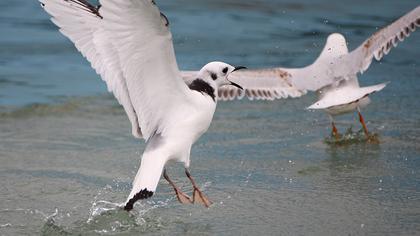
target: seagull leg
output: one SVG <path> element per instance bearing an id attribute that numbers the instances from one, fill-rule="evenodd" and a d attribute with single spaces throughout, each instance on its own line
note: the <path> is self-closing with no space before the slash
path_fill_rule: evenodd
<path id="1" fill-rule="evenodd" d="M 184 204 L 188 204 L 193 203 L 190 197 L 181 191 L 170 179 L 166 172 L 166 169 L 164 169 L 163 177 L 164 175 L 164 177 L 169 183 L 173 188 L 175 192 L 177 198 L 180 203 Z"/>
<path id="2" fill-rule="evenodd" d="M 340 135 L 337 128 L 336 128 L 334 120 L 332 116 L 330 114 L 329 116 L 331 121 L 332 127 L 332 135 L 337 139 L 338 139 Z"/>
<path id="3" fill-rule="evenodd" d="M 185 169 L 185 172 L 187 176 L 190 180 L 192 184 L 194 189 L 193 192 L 193 203 L 197 202 L 202 204 L 206 207 L 208 208 L 212 203 L 199 189 L 196 184 L 196 183 L 189 172 L 188 169 Z"/>
<path id="4" fill-rule="evenodd" d="M 363 128 L 366 138 L 370 139 L 369 138 L 369 133 L 363 117 L 360 111 L 360 109 L 361 108 L 357 107 L 359 118 L 360 123 L 362 124 Z"/>
<path id="5" fill-rule="evenodd" d="M 340 137 L 339 136 L 339 133 L 337 128 L 336 127 L 334 122 L 332 122 L 332 135 L 336 138 Z"/>

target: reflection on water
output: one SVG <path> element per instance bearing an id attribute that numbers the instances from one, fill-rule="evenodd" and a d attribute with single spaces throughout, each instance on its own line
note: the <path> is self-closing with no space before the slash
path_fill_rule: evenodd
<path id="1" fill-rule="evenodd" d="M 354 143 L 350 146 L 348 145 L 344 146 L 340 144 L 341 145 L 335 146 L 330 146 L 326 149 L 326 153 L 329 157 L 324 161 L 328 164 L 328 168 L 333 172 L 337 172 L 350 171 L 357 169 L 368 167 L 370 162 L 379 158 L 381 153 L 380 144 L 372 143 L 364 141 L 365 142 Z M 344 155 L 348 158 L 343 158 Z"/>
<path id="2" fill-rule="evenodd" d="M 182 205 L 178 203 L 169 185 L 161 180 L 154 198 L 138 203 L 131 214 L 119 209 L 127 196 L 144 148 L 144 143 L 132 137 L 130 124 L 123 110 L 106 90 L 104 84 L 74 48 L 50 22 L 36 1 L 4 0 L 0 3 L 0 121 L 0 235 L 123 235 L 138 234 L 161 235 L 381 235 L 414 235 L 420 233 L 420 158 L 420 115 L 416 97 L 420 90 L 418 62 L 420 35 L 416 32 L 380 63 L 374 63 L 360 79 L 363 86 L 391 80 L 386 90 L 373 96 L 373 101 L 364 113 L 369 121 L 369 126 L 380 142 L 367 142 L 362 132 L 350 131 L 340 140 L 328 139 L 330 128 L 326 114 L 304 110 L 316 99 L 312 93 L 301 99 L 260 102 L 235 101 L 228 103 L 220 103 L 209 130 L 192 149 L 192 170 L 197 182 L 214 203 L 208 210 L 199 205 Z M 418 1 L 372 2 L 368 9 L 364 0 L 355 0 L 350 4 L 320 0 L 279 1 L 263 0 L 258 2 L 233 0 L 225 1 L 178 0 L 157 2 L 170 20 L 180 68 L 195 69 L 212 60 L 221 60 L 250 67 L 273 66 L 303 66 L 313 61 L 322 48 L 326 36 L 332 32 L 340 32 L 347 37 L 352 49 L 377 29 L 417 5 Z M 180 165 L 170 166 L 171 177 L 190 196 L 192 188 Z M 357 120 L 350 115 L 337 118 L 341 127 L 360 127 Z"/>

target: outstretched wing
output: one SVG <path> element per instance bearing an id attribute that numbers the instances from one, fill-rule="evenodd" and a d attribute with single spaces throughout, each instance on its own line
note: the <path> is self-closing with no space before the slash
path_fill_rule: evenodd
<path id="1" fill-rule="evenodd" d="M 239 99 L 246 97 L 251 100 L 272 100 L 293 97 L 291 98 L 299 97 L 307 93 L 305 90 L 300 90 L 289 83 L 290 75 L 287 70 L 277 68 L 275 69 L 249 70 L 238 71 L 229 75 L 229 80 L 241 85 L 243 90 L 233 86 L 224 86 L 218 89 L 218 99 L 223 101 Z M 199 72 L 189 71 L 182 71 L 182 75 L 187 84 L 192 79 Z"/>
<path id="2" fill-rule="evenodd" d="M 135 137 L 141 138 L 141 132 L 134 109 L 130 100 L 126 82 L 122 72 L 116 49 L 109 39 L 109 33 L 102 28 L 102 17 L 99 12 L 99 9 L 88 2 L 84 0 L 40 0 L 41 4 L 48 13 L 52 16 L 51 20 L 60 28 L 60 32 L 70 39 L 81 53 L 91 64 L 91 65 L 106 83 L 109 91 L 113 93 L 115 97 L 123 107 L 132 125 L 132 132 Z"/>
<path id="3" fill-rule="evenodd" d="M 318 59 L 312 65 L 299 69 L 292 69 L 290 73 L 294 76 L 290 81 L 293 85 L 300 89 L 315 91 L 340 80 L 352 78 L 358 74 L 367 70 L 371 63 L 373 58 L 380 60 L 384 55 L 388 54 L 393 47 L 397 46 L 398 42 L 403 40 L 411 34 L 416 28 L 420 26 L 420 7 L 417 7 L 391 24 L 380 30 L 375 33 L 354 50 L 348 53 L 345 39 L 341 34 L 331 34 L 328 39 L 323 51 Z"/>
<path id="4" fill-rule="evenodd" d="M 244 86 L 246 95 L 253 98 L 273 99 L 273 90 L 268 94 L 269 89 L 279 89 L 277 92 L 281 91 L 292 94 L 291 97 L 297 97 L 306 93 L 306 91 L 316 91 L 326 86 L 341 80 L 352 78 L 359 73 L 364 72 L 368 68 L 374 56 L 378 61 L 400 42 L 410 35 L 416 28 L 420 26 L 420 8 L 419 6 L 390 25 L 375 33 L 352 52 L 348 53 L 347 45 L 343 36 L 336 33 L 329 36 L 326 44 L 321 54 L 315 62 L 307 67 L 299 68 L 278 68 L 255 70 L 249 70 L 235 73 L 235 77 L 238 77 L 238 83 Z M 233 87 L 227 87 L 219 91 L 222 100 L 229 100 L 235 97 L 242 98 L 244 94 Z M 281 75 L 285 73 L 288 75 L 279 77 L 276 73 Z"/>
<path id="5" fill-rule="evenodd" d="M 52 17 L 52 21 L 59 27 L 61 32 L 71 40 L 105 82 L 118 101 L 124 108 L 131 122 L 133 135 L 147 139 L 155 132 L 163 132 L 166 112 L 171 112 L 166 107 L 171 106 L 166 99 L 156 96 L 160 90 L 172 102 L 179 101 L 187 89 L 180 78 L 174 54 L 171 35 L 167 27 L 168 22 L 165 16 L 161 14 L 152 0 L 112 1 L 102 1 L 100 9 L 92 5 L 87 0 L 39 0 L 44 8 Z"/>
<path id="6" fill-rule="evenodd" d="M 333 65 L 332 69 L 335 77 L 345 75 L 352 75 L 366 71 L 372 62 L 373 57 L 379 61 L 383 56 L 388 54 L 392 48 L 397 46 L 398 43 L 410 35 L 410 33 L 415 31 L 417 27 L 420 27 L 420 5 L 391 24 L 375 33 L 371 37 L 366 40 L 357 48 L 346 55 L 339 57 L 338 61 Z"/>
<path id="7" fill-rule="evenodd" d="M 295 77 L 291 81 L 292 84 L 301 89 L 305 89 L 315 91 L 340 80 L 352 78 L 358 74 L 367 70 L 371 63 L 373 58 L 380 60 L 384 55 L 388 54 L 393 47 L 397 46 L 398 42 L 403 40 L 411 34 L 416 28 L 420 26 L 420 7 L 417 7 L 391 24 L 380 30 L 375 33 L 354 50 L 348 53 L 344 37 L 338 34 L 333 34 L 328 38 L 327 43 L 320 57 L 311 65 L 307 67 L 293 71 L 292 73 Z"/>
<path id="8" fill-rule="evenodd" d="M 176 111 L 190 106 L 189 89 L 183 81 L 177 65 L 172 42 L 172 36 L 168 28 L 167 19 L 160 12 L 153 0 L 101 0 L 100 14 L 103 18 L 102 28 L 109 33 L 109 39 L 117 52 L 115 56 L 119 57 L 122 73 L 126 82 L 130 99 L 136 113 L 143 136 L 146 140 L 155 133 L 165 133 L 168 124 L 172 122 L 173 115 Z"/>

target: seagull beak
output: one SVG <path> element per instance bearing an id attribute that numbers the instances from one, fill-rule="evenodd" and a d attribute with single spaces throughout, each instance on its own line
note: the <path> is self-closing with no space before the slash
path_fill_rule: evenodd
<path id="1" fill-rule="evenodd" d="M 238 66 L 236 67 L 235 67 L 233 71 L 231 72 L 233 72 L 243 69 L 247 69 L 247 67 L 242 66 Z"/>
<path id="2" fill-rule="evenodd" d="M 233 82 L 229 81 L 230 83 L 230 85 L 232 85 L 242 90 L 243 90 L 243 87 Z"/>
<path id="3" fill-rule="evenodd" d="M 232 73 L 239 70 L 243 69 L 247 69 L 246 67 L 242 66 L 238 66 L 236 67 L 235 67 L 231 73 Z M 227 80 L 231 83 L 229 84 L 232 85 L 242 90 L 243 90 L 243 87 L 229 80 Z"/>

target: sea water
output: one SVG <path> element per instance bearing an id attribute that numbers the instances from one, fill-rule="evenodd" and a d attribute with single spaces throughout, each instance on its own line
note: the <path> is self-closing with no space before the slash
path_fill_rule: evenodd
<path id="1" fill-rule="evenodd" d="M 369 129 L 377 135 L 379 142 L 357 142 L 341 143 L 327 142 L 331 131 L 328 118 L 323 112 L 312 112 L 305 109 L 317 98 L 311 93 L 299 99 L 220 102 L 210 129 L 193 147 L 191 155 L 191 173 L 214 204 L 208 209 L 198 205 L 180 205 L 168 184 L 162 179 L 153 198 L 139 202 L 130 214 L 119 209 L 129 193 L 144 147 L 143 141 L 132 138 L 130 124 L 122 108 L 106 90 L 106 86 L 69 40 L 61 35 L 36 0 L 1 0 L 0 8 L 0 235 L 128 235 L 135 234 L 158 235 L 414 235 L 420 233 L 420 110 L 418 94 L 420 90 L 420 33 L 415 32 L 380 62 L 374 62 L 369 70 L 359 78 L 362 85 L 371 85 L 387 81 L 391 82 L 384 90 L 372 96 L 372 103 L 362 111 Z M 333 2 L 325 0 L 276 1 L 272 0 L 245 1 L 241 0 L 162 0 L 156 2 L 169 19 L 179 67 L 183 69 L 198 69 L 209 61 L 218 60 L 251 68 L 280 66 L 287 67 L 302 67 L 312 62 L 320 52 L 329 33 L 338 32 L 344 34 L 352 50 L 381 27 L 386 25 L 418 5 L 418 1 L 354 1 Z M 168 168 L 169 176 L 188 194 L 192 194 L 192 188 L 179 163 Z M 337 118 L 337 126 L 343 134 L 350 127 L 355 135 L 361 128 L 355 113 Z"/>

